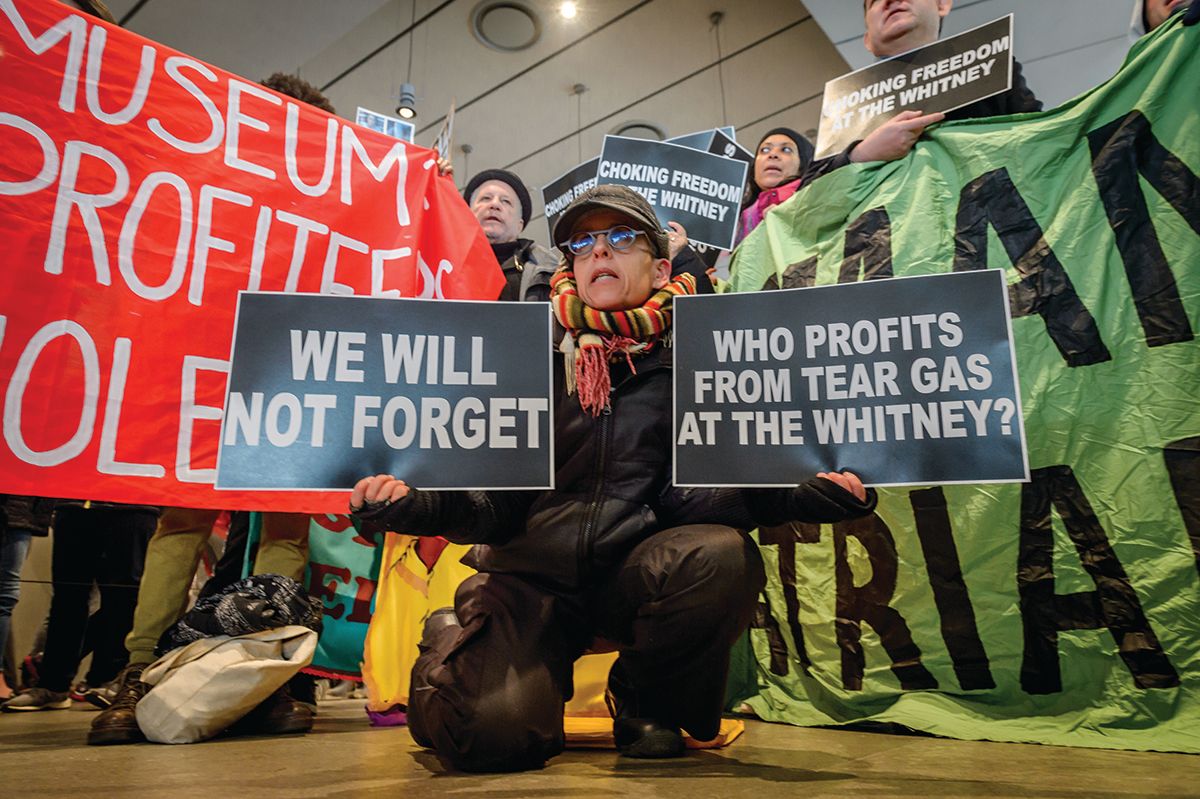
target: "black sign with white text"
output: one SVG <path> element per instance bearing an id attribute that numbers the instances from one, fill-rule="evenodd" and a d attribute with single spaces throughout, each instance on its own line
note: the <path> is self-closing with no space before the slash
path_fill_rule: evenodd
<path id="1" fill-rule="evenodd" d="M 820 471 L 850 469 L 871 485 L 1022 481 L 1029 478 L 1013 353 L 1007 288 L 1002 270 L 983 270 L 788 290 L 676 298 L 674 315 L 675 391 L 675 483 L 686 486 L 738 485 L 743 486 L 793 485 Z"/>
<path id="2" fill-rule="evenodd" d="M 550 309 L 549 304 L 342 297 L 324 295 L 244 292 L 240 293 L 217 469 L 217 489 L 349 490 L 360 477 L 388 472 L 422 489 L 552 488 Z"/>
<path id="3" fill-rule="evenodd" d="M 572 201 L 597 184 L 596 176 L 599 160 L 598 156 L 578 165 L 541 188 L 544 205 L 544 214 L 549 228 L 549 242 L 552 247 L 560 243 L 554 240 L 554 228 L 559 218 Z"/>
<path id="4" fill-rule="evenodd" d="M 707 153 L 684 146 L 664 142 L 609 136 L 605 137 L 597 175 L 598 183 L 625 185 L 640 192 L 653 207 L 664 229 L 668 221 L 676 221 L 685 227 L 689 239 L 723 249 L 732 249 L 747 167 L 746 162 Z"/>
<path id="5" fill-rule="evenodd" d="M 751 169 L 755 159 L 755 155 L 743 147 L 733 138 L 727 135 L 720 130 L 715 130 L 711 141 L 707 149 L 710 153 L 746 162 Z"/>
<path id="6" fill-rule="evenodd" d="M 815 157 L 823 158 L 842 151 L 852 143 L 862 139 L 901 111 L 918 110 L 925 114 L 950 111 L 1011 89 L 1012 76 L 1012 14 L 963 33 L 876 63 L 827 82 L 825 87 Z"/>

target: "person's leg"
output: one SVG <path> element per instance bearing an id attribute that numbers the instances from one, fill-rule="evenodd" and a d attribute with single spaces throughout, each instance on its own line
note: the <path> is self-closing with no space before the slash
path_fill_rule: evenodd
<path id="1" fill-rule="evenodd" d="M 78 669 L 88 617 L 88 601 L 96 575 L 96 565 L 101 549 L 101 536 L 96 534 L 94 512 L 80 507 L 65 507 L 56 512 L 52 548 L 52 577 L 53 591 L 48 620 L 47 635 L 41 668 L 39 686 L 55 693 L 68 691 Z"/>
<path id="2" fill-rule="evenodd" d="M 253 574 L 280 574 L 302 582 L 308 561 L 308 536 L 310 516 L 306 514 L 294 513 L 266 512 L 262 517 L 262 532 L 254 567 Z"/>
<path id="3" fill-rule="evenodd" d="M 0 538 L 0 654 L 6 649 L 11 626 L 11 615 L 19 599 L 21 571 L 31 544 L 31 535 L 28 531 L 8 529 Z"/>
<path id="4" fill-rule="evenodd" d="M 154 660 L 154 650 L 160 636 L 184 611 L 194 573 L 219 511 L 182 508 L 164 508 L 146 550 L 143 574 L 138 591 L 132 626 L 125 642 L 129 657 L 127 665 L 117 677 L 118 687 L 110 705 L 93 719 L 87 740 L 89 745 L 108 745 L 134 743 L 145 740 L 136 721 L 135 706 L 150 688 L 140 680 L 142 670 Z"/>
<path id="5" fill-rule="evenodd" d="M 129 663 L 148 664 L 154 661 L 154 649 L 161 634 L 176 621 L 186 608 L 190 586 L 202 551 L 219 511 L 206 509 L 164 508 L 146 551 L 144 572 L 138 591 L 132 627 L 125 643 L 129 654 Z"/>
<path id="6" fill-rule="evenodd" d="M 128 661 L 129 656 L 124 644 L 126 636 L 131 630 L 148 541 L 155 531 L 157 519 L 151 511 L 121 509 L 102 509 L 93 512 L 100 516 L 98 533 L 102 535 L 103 549 L 98 565 L 97 580 L 101 595 L 101 607 L 93 621 L 96 626 L 92 663 L 87 679 L 89 685 L 100 686 L 113 680 Z"/>
<path id="7" fill-rule="evenodd" d="M 459 588 L 454 603 L 459 624 L 443 610 L 431 615 L 412 674 L 407 723 L 415 741 L 433 749 L 443 764 L 460 771 L 501 772 L 541 768 L 547 759 L 561 752 L 564 746 L 563 719 L 564 703 L 573 693 L 572 666 L 590 638 L 585 622 L 561 600 L 512 575 L 480 574 L 467 579 Z"/>
<path id="8" fill-rule="evenodd" d="M 204 584 L 199 594 L 201 598 L 219 593 L 242 578 L 244 565 L 246 561 L 249 532 L 250 511 L 233 511 L 231 515 L 224 547 L 211 576 Z"/>
<path id="9" fill-rule="evenodd" d="M 697 525 L 664 530 L 636 546 L 599 593 L 596 605 L 601 635 L 617 642 L 621 652 L 609 678 L 619 717 L 645 720 L 669 727 L 681 727 L 699 740 L 711 739 L 718 734 L 732 643 L 750 623 L 758 595 L 765 583 L 762 560 L 752 540 L 731 528 L 715 525 Z"/>
<path id="10" fill-rule="evenodd" d="M 24 530 L 8 529 L 0 533 L 0 659 L 4 658 L 9 649 L 8 642 L 11 626 L 11 614 L 19 599 L 21 571 L 30 547 L 31 534 Z M 11 697 L 11 690 L 2 672 L 0 672 L 0 700 Z"/>

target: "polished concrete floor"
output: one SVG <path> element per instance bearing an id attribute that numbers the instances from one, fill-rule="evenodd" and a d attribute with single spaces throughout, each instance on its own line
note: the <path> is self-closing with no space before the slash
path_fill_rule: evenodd
<path id="1" fill-rule="evenodd" d="M 92 714 L 81 709 L 0 715 L 0 795 L 7 799 L 75 796 L 112 798 L 130 796 L 266 799 L 398 797 L 686 797 L 693 799 L 752 797 L 865 797 L 869 799 L 896 797 L 1041 797 L 1103 799 L 1122 797 L 1200 797 L 1200 757 L 962 741 L 826 729 L 806 729 L 749 721 L 744 735 L 725 750 L 694 752 L 679 760 L 650 762 L 618 758 L 612 751 L 567 751 L 541 771 L 511 775 L 483 776 L 446 774 L 433 757 L 416 747 L 405 728 L 370 728 L 358 699 L 323 702 L 315 730 L 306 736 L 228 739 L 187 746 L 142 745 L 117 747 L 87 747 L 83 739 Z"/>

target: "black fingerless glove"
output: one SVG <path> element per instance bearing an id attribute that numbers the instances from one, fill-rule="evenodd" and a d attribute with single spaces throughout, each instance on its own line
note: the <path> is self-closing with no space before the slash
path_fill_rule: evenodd
<path id="1" fill-rule="evenodd" d="M 405 533 L 414 532 L 420 526 L 422 518 L 429 509 L 428 496 L 418 489 L 409 487 L 408 493 L 397 501 L 385 501 L 367 502 L 358 509 L 350 508 L 350 514 L 352 519 L 363 532 L 370 534 L 386 531 Z"/>
<path id="2" fill-rule="evenodd" d="M 760 525 L 772 526 L 794 522 L 807 522 L 830 523 L 865 516 L 873 511 L 877 502 L 877 495 L 873 489 L 867 489 L 866 500 L 860 501 L 850 492 L 828 479 L 815 477 L 792 489 L 745 489 L 746 505 L 754 519 Z"/>

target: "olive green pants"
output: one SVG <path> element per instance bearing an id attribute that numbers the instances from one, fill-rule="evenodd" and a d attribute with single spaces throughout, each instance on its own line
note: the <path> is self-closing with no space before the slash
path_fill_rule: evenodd
<path id="1" fill-rule="evenodd" d="M 125 642 L 130 654 L 129 662 L 147 664 L 155 660 L 154 650 L 160 635 L 186 611 L 191 584 L 202 553 L 220 511 L 216 510 L 165 507 L 146 551 L 144 572 L 139 589 L 132 628 Z M 308 558 L 308 541 L 309 515 L 296 513 L 264 513 L 261 538 L 253 574 L 280 574 L 302 581 Z"/>

